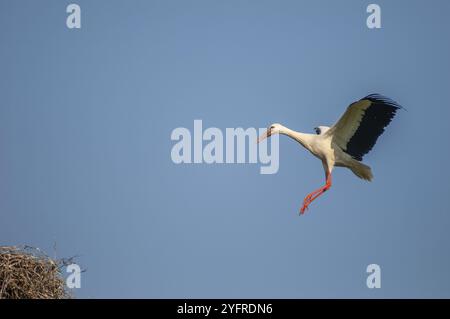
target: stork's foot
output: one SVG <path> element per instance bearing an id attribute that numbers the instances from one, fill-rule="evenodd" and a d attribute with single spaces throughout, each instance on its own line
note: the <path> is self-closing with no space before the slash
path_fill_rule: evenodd
<path id="1" fill-rule="evenodd" d="M 300 214 L 303 215 L 310 204 L 317 198 L 325 192 L 331 187 L 331 177 L 330 173 L 327 177 L 327 181 L 325 185 L 317 190 L 307 195 L 304 199 L 303 204 L 300 210 Z"/>
<path id="2" fill-rule="evenodd" d="M 312 196 L 316 194 L 314 193 L 309 193 L 304 199 L 303 204 L 300 210 L 300 214 L 303 215 L 311 202 L 312 202 Z"/>
<path id="3" fill-rule="evenodd" d="M 320 192 L 321 192 L 324 190 L 321 188 L 307 195 L 304 199 L 303 204 L 300 210 L 300 213 L 301 215 L 304 214 L 304 213 L 308 207 Z"/>
<path id="4" fill-rule="evenodd" d="M 300 215 L 303 215 L 308 207 L 308 206 L 310 203 L 311 202 L 307 202 L 305 201 L 302 206 L 300 210 Z"/>

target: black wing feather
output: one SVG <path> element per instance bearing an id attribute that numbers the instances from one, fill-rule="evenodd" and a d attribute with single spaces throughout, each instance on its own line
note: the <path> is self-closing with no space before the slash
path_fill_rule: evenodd
<path id="1" fill-rule="evenodd" d="M 361 161 L 364 155 L 368 153 L 374 146 L 379 136 L 383 133 L 385 128 L 391 121 L 395 115 L 398 109 L 402 108 L 398 103 L 388 98 L 378 94 L 371 94 L 360 100 L 369 100 L 372 104 L 366 109 L 358 128 L 347 143 L 346 152 L 358 161 Z"/>

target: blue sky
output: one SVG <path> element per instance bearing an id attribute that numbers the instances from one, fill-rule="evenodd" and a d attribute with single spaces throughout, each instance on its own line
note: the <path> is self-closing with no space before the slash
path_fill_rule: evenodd
<path id="1" fill-rule="evenodd" d="M 450 297 L 449 213 L 450 203 L 447 165 L 450 161 L 448 89 L 450 84 L 449 1 L 377 1 L 382 11 L 382 29 L 372 31 L 365 26 L 367 1 L 203 1 L 76 1 L 82 9 L 82 29 L 70 30 L 65 26 L 67 1 L 0 1 L 0 243 L 7 245 L 29 244 L 53 253 L 54 242 L 60 257 L 79 255 L 78 261 L 87 271 L 82 278 L 82 288 L 75 292 L 78 297 L 174 298 L 231 297 L 297 298 L 308 297 Z M 264 127 L 276 121 L 297 131 L 312 132 L 315 125 L 333 125 L 348 104 L 370 93 L 381 93 L 401 103 L 408 110 L 400 112 L 364 162 L 372 167 L 375 178 L 371 184 L 358 179 L 347 169 L 335 169 L 332 189 L 313 203 L 304 217 L 297 214 L 305 195 L 324 183 L 321 163 L 289 138 L 280 137 L 280 169 L 276 175 L 260 175 L 259 164 L 177 165 L 171 161 L 171 132 L 176 127 L 192 128 L 194 119 L 202 119 L 204 127 Z M 373 263 L 381 265 L 382 289 L 366 288 L 366 266 Z"/>

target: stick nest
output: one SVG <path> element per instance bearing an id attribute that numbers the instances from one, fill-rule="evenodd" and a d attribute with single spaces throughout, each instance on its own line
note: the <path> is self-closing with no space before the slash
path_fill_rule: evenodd
<path id="1" fill-rule="evenodd" d="M 6 247 L 0 246 L 0 299 L 68 299 L 73 297 L 68 289 L 62 276 L 62 268 L 67 265 L 70 260 L 55 260 L 49 257 L 37 248 L 27 246 L 19 247 L 12 246 Z"/>

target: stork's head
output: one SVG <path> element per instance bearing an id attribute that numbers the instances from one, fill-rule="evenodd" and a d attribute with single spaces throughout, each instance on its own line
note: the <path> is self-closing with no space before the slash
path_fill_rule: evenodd
<path id="1" fill-rule="evenodd" d="M 259 137 L 257 141 L 258 143 L 271 136 L 271 135 L 278 134 L 279 134 L 284 127 L 280 124 L 278 123 L 274 123 L 269 126 L 266 132 Z"/>

